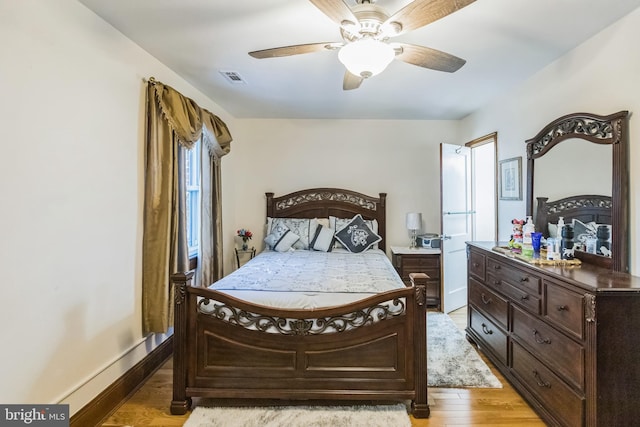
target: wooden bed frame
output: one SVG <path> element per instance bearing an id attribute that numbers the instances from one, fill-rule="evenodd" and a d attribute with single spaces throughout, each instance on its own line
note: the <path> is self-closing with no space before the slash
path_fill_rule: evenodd
<path id="1" fill-rule="evenodd" d="M 192 271 L 171 276 L 175 289 L 174 313 L 173 398 L 171 405 L 171 414 L 184 414 L 190 409 L 193 397 L 252 399 L 371 401 L 410 401 L 414 418 L 429 417 L 427 399 L 426 310 L 426 274 L 413 274 L 411 287 L 382 293 L 350 304 L 315 310 L 287 310 L 255 305 L 213 290 L 191 286 Z M 317 188 L 275 197 L 273 193 L 266 193 L 268 217 L 325 218 L 331 215 L 348 219 L 359 213 L 366 219 L 377 220 L 380 234 L 383 238 L 378 247 L 385 250 L 385 192 L 373 197 L 347 190 L 330 188 Z M 205 303 L 207 308 L 215 307 L 213 313 L 207 314 L 200 309 Z M 332 327 L 341 332 L 329 332 Z"/>

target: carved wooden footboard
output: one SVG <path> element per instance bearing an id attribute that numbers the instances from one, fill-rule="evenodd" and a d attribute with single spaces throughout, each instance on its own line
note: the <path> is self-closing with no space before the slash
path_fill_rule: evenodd
<path id="1" fill-rule="evenodd" d="M 284 310 L 254 305 L 213 290 L 191 287 L 191 273 L 174 275 L 175 295 L 174 374 L 172 414 L 183 414 L 191 407 L 191 397 L 238 398 L 248 399 L 269 398 L 299 400 L 315 399 L 332 400 L 412 400 L 413 416 L 420 418 L 428 417 L 426 355 L 426 274 L 416 274 L 412 276 L 413 286 L 380 294 L 351 304 L 316 310 Z"/>

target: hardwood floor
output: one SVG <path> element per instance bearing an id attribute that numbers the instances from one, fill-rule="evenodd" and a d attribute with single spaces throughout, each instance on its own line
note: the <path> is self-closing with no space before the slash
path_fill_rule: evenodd
<path id="1" fill-rule="evenodd" d="M 503 384 L 503 389 L 454 389 L 430 388 L 428 392 L 431 415 L 429 419 L 412 419 L 412 427 L 471 426 L 516 426 L 533 427 L 545 426 L 545 424 L 493 366 L 490 362 L 482 357 Z M 171 399 L 172 369 L 172 361 L 169 360 L 128 400 L 100 426 L 105 427 L 124 427 L 128 426 L 143 427 L 163 427 L 182 426 L 189 414 L 182 416 L 170 416 L 169 407 Z M 450 314 L 455 323 L 463 330 L 466 325 L 466 307 Z M 194 399 L 194 406 L 198 401 Z"/>

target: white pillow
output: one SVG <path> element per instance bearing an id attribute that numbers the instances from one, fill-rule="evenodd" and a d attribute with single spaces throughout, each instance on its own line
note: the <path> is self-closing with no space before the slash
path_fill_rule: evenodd
<path id="1" fill-rule="evenodd" d="M 328 227 L 322 225 L 318 225 L 315 233 L 310 243 L 310 248 L 317 251 L 330 252 L 333 248 L 334 234 L 334 230 Z"/>
<path id="2" fill-rule="evenodd" d="M 329 222 L 329 218 L 315 218 L 315 220 L 317 223 L 318 224 L 328 228 L 331 228 Z"/>
<path id="3" fill-rule="evenodd" d="M 272 231 L 265 237 L 264 241 L 270 249 L 280 252 L 285 252 L 291 249 L 292 246 L 299 240 L 299 236 L 294 233 L 285 225 L 281 223 L 272 224 Z"/>
<path id="4" fill-rule="evenodd" d="M 279 224 L 281 223 L 288 227 L 290 231 L 299 236 L 299 240 L 293 245 L 294 249 L 308 250 L 310 241 L 314 236 L 318 223 L 316 219 L 296 218 L 273 218 L 267 217 L 267 234 L 270 234 L 275 224 Z"/>

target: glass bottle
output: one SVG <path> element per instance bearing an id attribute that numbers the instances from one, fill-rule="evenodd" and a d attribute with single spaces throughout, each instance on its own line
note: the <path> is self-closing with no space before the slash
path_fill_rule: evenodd
<path id="1" fill-rule="evenodd" d="M 572 225 L 568 224 L 565 224 L 562 229 L 561 236 L 562 237 L 561 244 L 561 258 L 564 260 L 570 260 L 574 258 L 572 249 L 574 244 L 573 240 L 574 234 Z"/>

